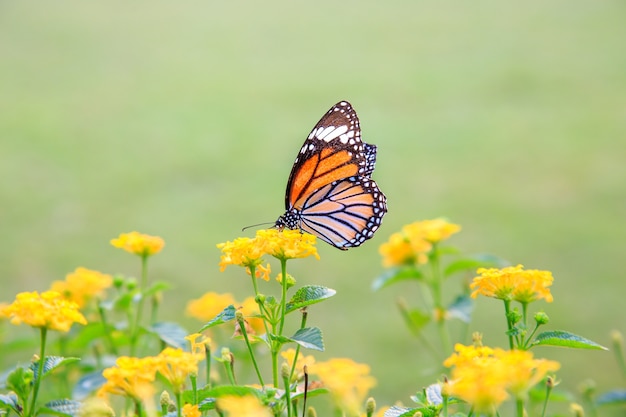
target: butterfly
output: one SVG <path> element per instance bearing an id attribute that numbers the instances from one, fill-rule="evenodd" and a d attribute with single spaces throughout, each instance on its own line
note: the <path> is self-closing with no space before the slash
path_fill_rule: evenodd
<path id="1" fill-rule="evenodd" d="M 381 224 L 382 219 L 387 211 L 386 198 L 371 177 L 375 167 L 377 146 L 362 142 L 359 119 L 351 104 L 344 100 L 336 104 L 323 116 L 310 133 L 299 152 L 288 179 L 285 200 L 286 212 L 275 221 L 275 225 L 280 231 L 284 228 L 297 229 L 314 235 L 333 246 L 342 250 L 358 246 L 372 237 Z"/>

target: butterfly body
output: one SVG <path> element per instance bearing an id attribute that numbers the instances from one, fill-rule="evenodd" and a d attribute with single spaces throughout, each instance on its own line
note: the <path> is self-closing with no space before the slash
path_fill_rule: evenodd
<path id="1" fill-rule="evenodd" d="M 371 237 L 381 224 L 382 218 L 387 211 L 385 196 L 371 178 L 376 162 L 376 146 L 362 142 L 359 120 L 351 105 L 346 101 L 341 101 L 332 107 L 315 126 L 304 143 L 295 161 L 288 181 L 285 200 L 286 212 L 276 220 L 275 227 L 280 228 L 298 229 L 313 234 L 330 244 L 342 250 L 358 246 Z"/>

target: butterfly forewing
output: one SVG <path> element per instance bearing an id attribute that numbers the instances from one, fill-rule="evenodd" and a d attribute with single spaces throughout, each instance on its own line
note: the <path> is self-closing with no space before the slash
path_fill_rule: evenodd
<path id="1" fill-rule="evenodd" d="M 332 245 L 341 249 L 358 246 L 373 235 L 387 210 L 385 198 L 374 181 L 370 178 L 376 162 L 376 146 L 362 142 L 359 120 L 352 106 L 345 100 L 334 105 L 319 121 L 308 136 L 295 161 L 288 181 L 285 200 L 286 212 L 276 223 L 277 227 L 297 228 L 315 235 Z"/>

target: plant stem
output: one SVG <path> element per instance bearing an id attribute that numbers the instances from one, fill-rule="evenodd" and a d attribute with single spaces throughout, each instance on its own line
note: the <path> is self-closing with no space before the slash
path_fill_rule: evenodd
<path id="1" fill-rule="evenodd" d="M 287 279 L 286 264 L 287 260 L 283 258 L 280 259 L 281 264 L 282 280 L 281 308 L 281 314 L 279 330 L 279 336 L 282 336 L 285 321 L 286 309 L 287 284 Z"/>
<path id="2" fill-rule="evenodd" d="M 177 417 L 182 417 L 182 393 L 180 392 L 176 392 L 175 395 L 176 399 L 177 413 Z"/>
<path id="3" fill-rule="evenodd" d="M 245 322 L 242 316 L 238 322 L 240 330 L 243 336 L 247 347 L 256 372 L 261 386 L 265 385 L 257 362 L 250 342 L 245 327 Z"/>
<path id="4" fill-rule="evenodd" d="M 522 400 L 517 398 L 516 403 L 517 417 L 524 417 L 524 405 Z"/>
<path id="5" fill-rule="evenodd" d="M 97 308 L 104 334 L 111 353 L 115 356 L 119 356 L 118 353 L 117 348 L 114 342 L 112 337 L 112 333 L 107 328 L 107 318 L 104 309 L 98 301 Z"/>
<path id="6" fill-rule="evenodd" d="M 505 309 L 505 314 L 507 323 L 507 327 L 508 331 L 507 333 L 509 341 L 509 345 L 511 350 L 514 349 L 514 343 L 512 334 L 512 330 L 513 330 L 511 321 L 509 317 L 510 309 L 510 301 L 508 300 L 503 300 Z"/>
<path id="7" fill-rule="evenodd" d="M 134 323 L 132 329 L 131 337 L 130 356 L 134 356 L 138 339 L 139 333 L 139 328 L 141 323 L 141 319 L 144 306 L 145 299 L 144 292 L 146 288 L 147 284 L 147 263 L 148 255 L 143 254 L 141 258 L 141 279 L 140 283 L 139 292 L 140 298 L 137 305 L 137 309 Z"/>
<path id="8" fill-rule="evenodd" d="M 291 380 L 293 377 L 296 367 L 297 361 L 300 351 L 301 346 L 298 343 L 296 346 L 296 351 L 294 357 L 289 379 Z M 303 309 L 301 322 L 300 329 L 302 329 L 306 327 L 307 317 L 308 317 L 308 313 L 306 309 Z"/>
<path id="9" fill-rule="evenodd" d="M 452 350 L 452 346 L 445 316 L 446 310 L 443 303 L 443 297 L 442 293 L 443 279 L 440 266 L 439 257 L 439 249 L 437 244 L 433 244 L 432 254 L 430 258 L 431 271 L 432 275 L 432 286 L 433 298 L 437 315 L 437 322 L 443 349 L 446 355 Z"/>
<path id="10" fill-rule="evenodd" d="M 40 352 L 40 356 L 34 388 L 29 411 L 27 416 L 35 416 L 35 407 L 42 378 L 43 376 L 45 360 L 45 348 L 47 336 L 47 327 L 40 327 L 40 337 L 41 341 Z"/>

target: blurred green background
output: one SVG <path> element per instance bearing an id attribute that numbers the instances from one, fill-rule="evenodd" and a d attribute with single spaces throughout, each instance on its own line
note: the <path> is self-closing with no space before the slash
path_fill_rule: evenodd
<path id="1" fill-rule="evenodd" d="M 382 272 L 377 247 L 402 225 L 417 220 L 445 216 L 464 227 L 450 242 L 469 253 L 489 252 L 527 267 L 553 271 L 555 303 L 541 305 L 552 318 L 549 328 L 569 330 L 609 346 L 612 328 L 626 333 L 623 260 L 626 234 L 626 3 L 618 1 L 472 2 L 398 0 L 389 2 L 354 1 L 196 2 L 3 2 L 0 8 L 0 271 L 3 301 L 12 300 L 17 291 L 43 290 L 79 265 L 108 272 L 138 273 L 138 260 L 110 247 L 108 240 L 131 229 L 164 237 L 167 248 L 152 260 L 152 278 L 173 282 L 175 290 L 166 294 L 163 319 L 178 320 L 194 331 L 200 323 L 182 315 L 187 301 L 209 290 L 233 292 L 240 300 L 249 294 L 249 280 L 235 267 L 219 273 L 216 243 L 255 233 L 241 227 L 274 219 L 283 212 L 284 189 L 295 155 L 315 122 L 335 101 L 350 100 L 361 118 L 364 140 L 380 147 L 374 177 L 388 198 L 389 211 L 377 236 L 362 247 L 344 253 L 320 242 L 321 261 L 310 259 L 292 262 L 292 271 L 301 284 L 319 283 L 339 290 L 336 297 L 311 309 L 310 322 L 324 330 L 327 353 L 318 357 L 347 357 L 370 364 L 379 384 L 373 392 L 381 405 L 403 399 L 438 377 L 437 367 L 404 328 L 393 302 L 400 293 L 412 303 L 418 296 L 411 285 L 371 293 L 371 281 Z M 601 391 L 621 385 L 611 353 L 540 349 L 534 353 L 562 361 L 562 386 L 573 390 L 584 378 L 593 378 Z M 472 330 L 484 331 L 487 344 L 505 345 L 500 303 L 482 298 L 477 305 Z"/>

